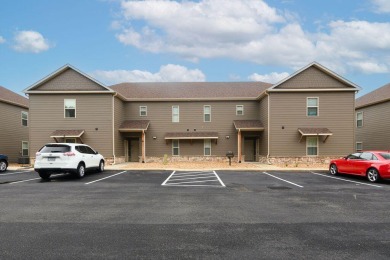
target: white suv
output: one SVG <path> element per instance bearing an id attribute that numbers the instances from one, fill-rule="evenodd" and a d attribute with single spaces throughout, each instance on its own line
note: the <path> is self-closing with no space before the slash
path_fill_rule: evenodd
<path id="1" fill-rule="evenodd" d="M 105 165 L 104 157 L 87 145 L 74 143 L 49 143 L 42 147 L 36 154 L 36 158 L 34 166 L 34 169 L 42 179 L 49 179 L 52 173 L 67 173 L 69 172 L 75 174 L 77 178 L 82 178 L 87 170 L 97 170 L 100 172 L 104 172 L 104 163 Z"/>

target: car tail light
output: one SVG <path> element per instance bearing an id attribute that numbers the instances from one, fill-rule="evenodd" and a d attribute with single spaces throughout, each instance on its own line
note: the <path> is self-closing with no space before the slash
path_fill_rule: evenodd
<path id="1" fill-rule="evenodd" d="M 64 156 L 75 156 L 75 153 L 73 152 L 68 152 L 64 153 Z"/>

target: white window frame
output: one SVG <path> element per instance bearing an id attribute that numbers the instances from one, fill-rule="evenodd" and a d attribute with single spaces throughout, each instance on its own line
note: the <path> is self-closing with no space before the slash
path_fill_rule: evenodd
<path id="1" fill-rule="evenodd" d="M 64 118 L 76 118 L 77 116 L 77 103 L 76 99 L 64 99 Z M 67 111 L 66 105 L 66 101 L 69 101 L 70 100 L 74 101 L 74 110 L 75 114 L 74 112 L 75 116 L 73 117 L 67 117 L 66 114 L 66 109 Z"/>
<path id="2" fill-rule="evenodd" d="M 364 122 L 363 121 L 364 116 L 363 112 L 357 112 L 356 115 L 356 127 L 359 128 L 363 127 Z M 361 120 L 361 126 L 358 125 L 358 121 L 359 121 Z M 359 120 L 358 117 L 359 114 L 361 114 L 361 119 Z"/>
<path id="3" fill-rule="evenodd" d="M 172 142 L 172 156 L 180 156 L 180 140 L 178 139 L 173 139 Z M 177 154 L 174 153 L 175 149 L 177 149 Z M 175 146 L 175 142 L 177 142 L 177 146 Z"/>
<path id="4" fill-rule="evenodd" d="M 314 157 L 319 155 L 319 140 L 318 142 L 319 138 L 316 136 L 307 136 L 306 139 L 306 156 L 310 156 Z M 310 147 L 316 147 L 317 149 L 317 154 L 315 155 L 309 155 L 308 152 L 308 148 L 312 148 Z M 316 139 L 316 146 L 309 146 L 309 139 L 311 139 L 314 138 Z"/>
<path id="5" fill-rule="evenodd" d="M 356 152 L 360 152 L 363 151 L 363 142 L 356 142 L 356 144 L 355 148 Z M 362 149 L 358 149 L 358 144 L 360 144 L 361 148 Z"/>
<path id="6" fill-rule="evenodd" d="M 176 105 L 172 106 L 172 121 L 173 123 L 177 123 L 180 122 L 180 114 L 179 105 Z M 177 114 L 175 113 L 174 112 L 174 108 L 177 108 Z M 175 118 L 176 116 L 177 118 L 177 119 Z"/>
<path id="7" fill-rule="evenodd" d="M 241 116 L 244 115 L 244 105 L 236 105 L 236 114 L 237 116 Z M 241 114 L 237 113 L 240 111 L 241 111 Z"/>
<path id="8" fill-rule="evenodd" d="M 203 114 L 205 115 L 203 116 L 204 122 L 211 122 L 211 105 L 204 105 Z M 209 121 L 206 121 L 206 115 L 209 115 Z M 206 108 L 208 107 L 209 109 L 209 113 L 206 113 Z"/>
<path id="9" fill-rule="evenodd" d="M 29 155 L 29 142 L 27 141 L 22 141 L 22 150 L 21 148 L 22 152 L 22 157 L 28 157 Z M 27 150 L 27 154 L 24 154 L 24 150 Z M 24 144 L 28 145 L 27 146 L 27 148 L 24 148 Z"/>
<path id="10" fill-rule="evenodd" d="M 28 112 L 24 111 L 21 111 L 21 125 L 25 127 L 28 127 Z M 23 115 L 26 115 L 26 119 L 23 118 Z M 24 120 L 26 123 L 26 125 L 23 124 Z"/>
<path id="11" fill-rule="evenodd" d="M 204 139 L 204 156 L 211 156 L 212 152 L 212 144 L 211 139 Z M 209 154 L 206 153 L 206 148 L 210 149 L 209 150 Z"/>
<path id="12" fill-rule="evenodd" d="M 139 106 L 139 116 L 144 117 L 148 116 L 147 115 L 147 106 Z M 144 115 L 143 113 L 144 111 Z"/>
<path id="13" fill-rule="evenodd" d="M 306 116 L 309 117 L 318 117 L 319 115 L 319 97 L 307 97 L 306 108 L 307 108 L 306 111 Z M 317 114 L 315 115 L 309 115 L 309 108 L 316 108 L 317 110 Z M 317 105 L 315 106 L 310 105 L 309 107 L 309 99 L 316 99 L 317 101 Z"/>

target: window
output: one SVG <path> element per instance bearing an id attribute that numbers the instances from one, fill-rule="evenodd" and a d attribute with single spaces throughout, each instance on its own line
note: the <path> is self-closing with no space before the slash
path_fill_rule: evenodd
<path id="1" fill-rule="evenodd" d="M 357 112 L 356 115 L 356 127 L 363 127 L 363 112 Z"/>
<path id="2" fill-rule="evenodd" d="M 64 102 L 64 114 L 65 118 L 75 118 L 76 116 L 76 100 L 74 99 L 65 99 Z"/>
<path id="3" fill-rule="evenodd" d="M 318 137 L 306 137 L 307 155 L 310 156 L 317 156 L 318 154 Z"/>
<path id="4" fill-rule="evenodd" d="M 307 116 L 318 116 L 318 105 L 319 101 L 318 98 L 307 98 Z"/>
<path id="5" fill-rule="evenodd" d="M 76 143 L 76 138 L 65 138 L 64 142 L 67 143 Z"/>
<path id="6" fill-rule="evenodd" d="M 359 160 L 360 158 L 361 153 L 353 153 L 355 154 L 351 154 L 346 157 L 347 159 L 354 160 Z"/>
<path id="7" fill-rule="evenodd" d="M 141 106 L 139 107 L 140 115 L 141 116 L 147 116 L 147 106 Z"/>
<path id="8" fill-rule="evenodd" d="M 205 139 L 204 142 L 204 155 L 206 156 L 210 156 L 211 154 L 211 139 Z"/>
<path id="9" fill-rule="evenodd" d="M 244 115 L 244 106 L 242 105 L 236 105 L 236 115 Z"/>
<path id="10" fill-rule="evenodd" d="M 360 156 L 361 159 L 368 160 L 378 160 L 376 156 L 374 154 L 366 152 L 363 152 Z"/>
<path id="11" fill-rule="evenodd" d="M 356 142 L 356 151 L 362 151 L 363 149 L 363 143 L 361 142 Z"/>
<path id="12" fill-rule="evenodd" d="M 204 108 L 204 122 L 211 122 L 211 106 L 209 105 L 205 105 Z"/>
<path id="13" fill-rule="evenodd" d="M 172 106 L 172 122 L 179 122 L 179 106 Z"/>
<path id="14" fill-rule="evenodd" d="M 23 111 L 22 110 L 21 115 L 22 126 L 28 126 L 28 112 Z"/>
<path id="15" fill-rule="evenodd" d="M 179 156 L 179 140 L 172 140 L 172 155 L 175 156 Z"/>
<path id="16" fill-rule="evenodd" d="M 29 156 L 29 145 L 27 141 L 22 141 L 22 156 Z"/>

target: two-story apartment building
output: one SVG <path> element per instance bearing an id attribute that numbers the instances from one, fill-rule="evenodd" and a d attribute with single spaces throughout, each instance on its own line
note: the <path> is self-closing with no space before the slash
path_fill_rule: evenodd
<path id="1" fill-rule="evenodd" d="M 0 87 L 0 154 L 4 154 L 8 156 L 10 163 L 23 162 L 18 158 L 27 158 L 30 156 L 29 151 L 29 114 L 28 99 L 9 90 L 1 86 Z"/>
<path id="2" fill-rule="evenodd" d="M 390 138 L 389 134 L 390 124 L 389 116 L 390 108 L 390 83 L 383 86 L 363 96 L 359 97 L 356 101 L 356 119 L 355 123 L 356 129 L 356 151 L 369 150 L 390 150 Z"/>
<path id="3" fill-rule="evenodd" d="M 298 157 L 313 158 L 341 156 L 354 150 L 354 108 L 355 92 L 359 90 L 357 86 L 317 63 L 312 63 L 277 84 L 258 82 L 236 82 L 158 83 L 123 83 L 107 87 L 68 64 L 25 90 L 30 100 L 30 121 L 31 149 L 37 151 L 45 142 L 84 142 L 94 147 L 106 157 L 116 162 L 130 161 L 145 162 L 167 158 L 175 160 L 206 160 L 225 159 L 226 151 L 233 151 L 238 161 L 258 161 L 263 158 L 285 158 Z"/>

